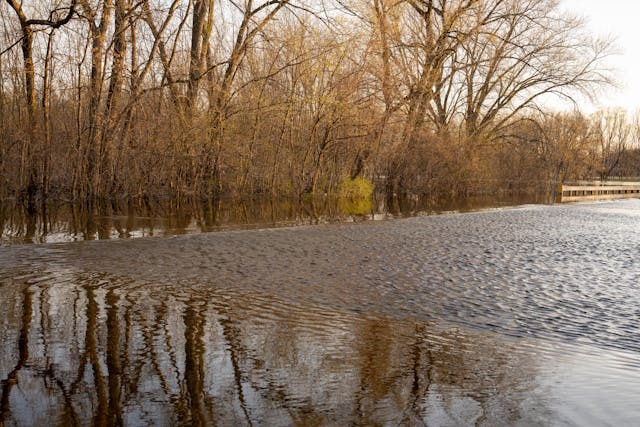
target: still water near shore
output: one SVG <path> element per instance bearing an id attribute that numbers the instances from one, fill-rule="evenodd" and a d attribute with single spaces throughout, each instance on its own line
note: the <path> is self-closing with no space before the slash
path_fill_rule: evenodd
<path id="1" fill-rule="evenodd" d="M 310 425 L 634 425 L 640 418 L 640 200 L 563 205 L 535 205 L 354 224 L 331 224 L 147 238 L 18 245 L 0 247 L 0 334 L 1 421 L 8 425 L 93 424 Z"/>
<path id="2" fill-rule="evenodd" d="M 163 236 L 243 229 L 271 228 L 391 219 L 456 211 L 462 212 L 529 203 L 550 203 L 553 199 L 551 195 L 538 193 L 516 193 L 458 198 L 440 198 L 418 197 L 388 198 L 378 195 L 370 199 L 350 200 L 327 197 L 308 199 L 269 198 L 166 201 L 120 201 L 116 200 L 91 203 L 52 201 L 37 205 L 30 213 L 24 204 L 8 200 L 0 200 L 0 245 L 32 243 L 45 243 Z"/>

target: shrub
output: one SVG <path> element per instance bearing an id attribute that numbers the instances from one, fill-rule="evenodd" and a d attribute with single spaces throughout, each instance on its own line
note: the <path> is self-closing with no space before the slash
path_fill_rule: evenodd
<path id="1" fill-rule="evenodd" d="M 372 196 L 375 186 L 371 181 L 361 177 L 356 177 L 354 180 L 347 177 L 340 183 L 338 191 L 338 197 L 346 199 L 364 199 L 369 198 Z"/>

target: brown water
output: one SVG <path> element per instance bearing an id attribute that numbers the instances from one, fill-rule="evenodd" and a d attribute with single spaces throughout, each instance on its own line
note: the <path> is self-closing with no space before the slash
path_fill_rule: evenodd
<path id="1" fill-rule="evenodd" d="M 242 229 L 273 228 L 304 225 L 383 220 L 454 211 L 465 212 L 497 207 L 519 205 L 525 203 L 550 203 L 552 197 L 544 194 L 519 193 L 515 194 L 481 196 L 462 199 L 404 198 L 387 199 L 380 196 L 369 199 L 354 201 L 331 198 L 319 198 L 306 200 L 290 199 L 222 199 L 203 201 L 168 201 L 136 202 L 114 201 L 89 204 L 53 201 L 37 205 L 35 211 L 29 212 L 25 205 L 11 200 L 0 200 L 0 245 L 66 242 L 85 240 L 99 240 L 162 236 Z"/>
<path id="2" fill-rule="evenodd" d="M 636 425 L 640 416 L 640 200 L 554 206 L 530 205 L 513 208 L 350 224 L 332 224 L 148 238 L 19 245 L 0 248 L 0 360 L 1 389 L 0 422 L 6 425 L 94 424 L 157 425 L 196 424 L 219 425 Z"/>

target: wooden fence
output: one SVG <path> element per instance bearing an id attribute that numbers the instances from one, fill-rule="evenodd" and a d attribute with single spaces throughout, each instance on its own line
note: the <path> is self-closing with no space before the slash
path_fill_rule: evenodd
<path id="1" fill-rule="evenodd" d="M 567 184 L 559 183 L 557 190 L 557 202 L 561 203 L 564 202 L 613 199 L 628 198 L 640 198 L 640 182 L 597 181 L 581 182 Z"/>

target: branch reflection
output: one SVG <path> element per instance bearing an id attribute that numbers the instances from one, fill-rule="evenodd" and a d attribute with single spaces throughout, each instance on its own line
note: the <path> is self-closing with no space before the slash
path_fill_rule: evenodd
<path id="1" fill-rule="evenodd" d="M 523 383 L 530 389 L 536 378 L 536 359 L 510 345 L 496 345 L 488 335 L 434 327 L 427 323 L 300 304 L 267 295 L 237 295 L 217 289 L 194 289 L 128 282 L 122 278 L 58 271 L 57 280 L 4 288 L 8 308 L 5 322 L 0 323 L 0 336 L 6 345 L 0 351 L 0 374 L 2 378 L 1 423 L 30 424 L 48 420 L 52 423 L 108 425 L 141 424 L 245 425 L 260 424 L 409 424 L 473 422 L 518 419 Z"/>

